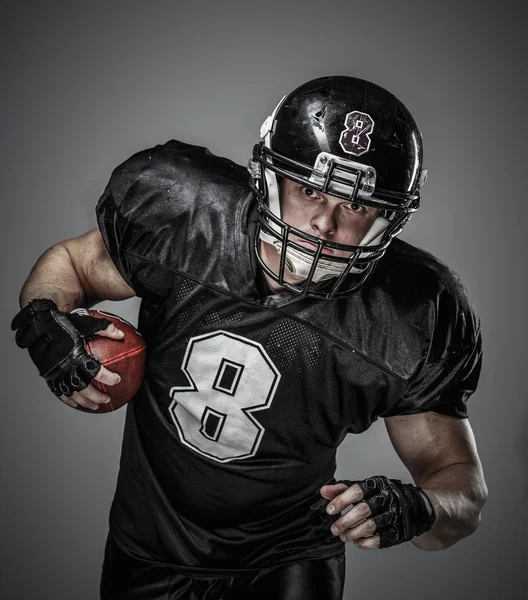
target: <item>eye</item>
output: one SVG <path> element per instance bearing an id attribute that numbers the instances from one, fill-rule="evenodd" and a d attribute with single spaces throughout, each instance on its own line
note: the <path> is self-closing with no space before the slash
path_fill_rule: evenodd
<path id="1" fill-rule="evenodd" d="M 302 187 L 301 190 L 302 194 L 306 197 L 311 199 L 317 197 L 317 192 L 313 189 L 309 187 Z"/>
<path id="2" fill-rule="evenodd" d="M 366 209 L 363 205 L 356 203 L 350 203 L 345 205 L 347 210 L 356 213 L 360 213 Z"/>

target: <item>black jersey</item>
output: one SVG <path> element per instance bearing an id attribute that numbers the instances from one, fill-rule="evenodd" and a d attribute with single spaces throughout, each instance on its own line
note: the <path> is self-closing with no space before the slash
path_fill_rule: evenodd
<path id="1" fill-rule="evenodd" d="M 253 244 L 256 203 L 244 168 L 199 147 L 172 141 L 135 155 L 115 170 L 95 210 L 103 239 L 120 273 L 141 299 L 138 327 L 147 344 L 146 376 L 140 391 L 128 405 L 117 487 L 110 513 L 110 527 L 125 552 L 148 559 L 206 571 L 257 569 L 313 558 L 325 558 L 344 553 L 344 543 L 330 533 L 331 517 L 315 510 L 321 485 L 335 482 L 336 450 L 347 434 L 364 432 L 377 418 L 431 411 L 460 418 L 467 417 L 466 401 L 477 385 L 481 361 L 479 320 L 457 275 L 430 254 L 395 239 L 365 287 L 348 297 L 330 300 L 303 298 L 289 291 L 269 295 L 259 284 Z"/>

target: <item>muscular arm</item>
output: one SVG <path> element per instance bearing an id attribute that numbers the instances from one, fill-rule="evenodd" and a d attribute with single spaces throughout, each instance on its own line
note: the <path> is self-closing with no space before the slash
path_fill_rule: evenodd
<path id="1" fill-rule="evenodd" d="M 69 312 L 78 307 L 88 308 L 103 300 L 122 300 L 133 297 L 135 293 L 123 279 L 110 258 L 98 229 L 94 229 L 83 235 L 58 243 L 44 252 L 32 269 L 20 292 L 19 301 L 21 309 L 27 305 L 31 299 L 48 298 L 54 301 L 59 309 L 65 312 Z M 90 384 L 80 391 L 74 391 L 71 396 L 61 395 L 60 399 L 66 404 L 73 407 L 80 405 L 85 408 L 98 409 L 100 404 L 109 401 L 109 396 Z M 119 375 L 101 366 L 94 379 L 106 385 L 114 385 L 120 381 Z M 113 338 L 120 338 L 120 332 L 114 325 L 110 325 L 105 329 L 96 333 Z"/>
<path id="2" fill-rule="evenodd" d="M 33 298 L 50 298 L 55 301 L 59 309 L 69 312 L 75 308 L 82 307 L 88 308 L 104 300 L 118 301 L 133 297 L 135 293 L 123 279 L 110 258 L 98 229 L 94 229 L 82 235 L 60 242 L 51 247 L 42 254 L 32 269 L 20 293 L 19 301 L 21 309 Z"/>
<path id="3" fill-rule="evenodd" d="M 487 489 L 472 430 L 468 420 L 449 417 L 430 411 L 421 414 L 389 417 L 385 419 L 386 428 L 395 450 L 411 474 L 416 485 L 422 488 L 430 499 L 435 509 L 436 519 L 431 530 L 412 540 L 413 545 L 425 550 L 437 550 L 447 548 L 476 530 L 480 521 L 480 514 L 487 497 Z"/>

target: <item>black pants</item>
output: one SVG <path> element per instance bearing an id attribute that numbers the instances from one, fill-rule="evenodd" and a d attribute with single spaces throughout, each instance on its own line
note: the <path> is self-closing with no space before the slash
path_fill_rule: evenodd
<path id="1" fill-rule="evenodd" d="M 159 565 L 139 560 L 123 553 L 113 540 L 109 532 L 106 544 L 100 590 L 102 600 L 276 600 L 342 600 L 345 577 L 345 555 L 319 560 L 311 560 L 285 566 L 272 568 L 253 573 L 221 578 L 195 578 L 175 572 L 170 566 Z"/>

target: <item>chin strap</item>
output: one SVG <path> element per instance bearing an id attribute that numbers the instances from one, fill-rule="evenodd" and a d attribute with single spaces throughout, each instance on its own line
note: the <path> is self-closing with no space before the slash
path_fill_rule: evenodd
<path id="1" fill-rule="evenodd" d="M 289 271 L 294 275 L 307 278 L 314 260 L 314 255 L 293 248 L 287 243 L 286 252 L 286 258 L 285 263 Z M 347 267 L 347 263 L 338 262 L 329 258 L 324 258 L 320 257 L 317 264 L 312 280 L 315 283 L 331 278 L 340 276 Z M 389 221 L 384 217 L 378 217 L 373 223 L 369 231 L 360 243 L 358 247 L 364 247 L 380 243 L 383 234 L 389 225 Z M 266 233 L 261 229 L 259 238 L 273 246 L 280 257 L 283 249 L 283 241 L 277 239 L 273 236 Z M 350 271 L 352 273 L 362 273 L 365 269 L 353 267 Z M 362 259 L 372 253 L 362 252 Z"/>

